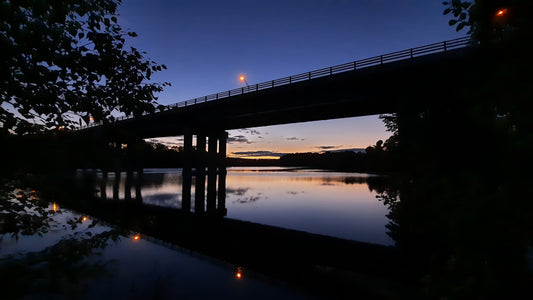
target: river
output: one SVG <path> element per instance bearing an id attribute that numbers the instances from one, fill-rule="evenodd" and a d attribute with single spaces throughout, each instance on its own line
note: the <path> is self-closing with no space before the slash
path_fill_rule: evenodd
<path id="1" fill-rule="evenodd" d="M 52 199 L 45 199 L 50 201 L 47 211 L 51 214 L 47 228 L 31 235 L 1 235 L 0 254 L 3 269 L 18 270 L 23 276 L 11 278 L 11 296 L 53 297 L 66 294 L 76 298 L 96 299 L 102 297 L 111 298 L 214 299 L 308 299 L 317 297 L 309 291 L 263 274 L 245 266 L 223 261 L 131 230 L 118 230 L 106 222 L 91 222 L 97 218 L 64 208 Z M 370 189 L 366 180 L 374 175 L 358 173 L 330 172 L 306 169 L 267 167 L 228 167 L 224 182 L 218 182 L 218 189 L 225 189 L 224 195 L 219 194 L 217 210 L 222 210 L 225 218 L 267 225 L 337 238 L 387 246 L 393 245 L 392 239 L 387 235 L 388 209 L 376 196 L 376 192 Z M 122 201 L 126 198 L 135 198 L 144 205 L 180 209 L 184 206 L 184 179 L 182 169 L 145 169 L 142 175 L 134 174 L 135 184 L 128 183 L 129 177 L 124 173 L 96 174 L 101 184 L 95 196 Z M 197 193 L 203 192 L 201 199 L 209 198 L 209 189 L 196 191 L 198 186 L 210 186 L 209 178 L 192 176 L 191 199 L 198 199 Z M 209 204 L 193 200 L 189 209 L 193 215 L 209 209 Z M 28 257 L 40 257 L 40 264 L 28 267 Z M 63 257 L 71 263 L 57 265 L 51 257 Z M 77 256 L 73 254 L 79 247 L 90 250 Z M 85 171 L 79 171 L 79 180 L 83 180 Z M 33 192 L 19 191 L 25 197 Z M 205 180 L 204 184 L 197 185 L 197 180 Z"/>

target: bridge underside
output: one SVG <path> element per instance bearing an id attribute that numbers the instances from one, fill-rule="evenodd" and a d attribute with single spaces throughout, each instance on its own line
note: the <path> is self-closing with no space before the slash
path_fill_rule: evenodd
<path id="1" fill-rule="evenodd" d="M 460 105 L 454 95 L 454 84 L 475 87 L 492 71 L 487 63 L 494 59 L 501 59 L 497 53 L 482 51 L 476 48 L 464 48 L 420 57 L 356 70 L 238 95 L 165 111 L 101 126 L 88 128 L 77 132 L 79 138 L 89 138 L 93 140 L 131 143 L 146 138 L 172 136 L 184 136 L 184 151 L 190 159 L 186 160 L 185 171 L 193 167 L 202 171 L 207 164 L 214 170 L 223 164 L 226 153 L 227 130 L 341 118 L 363 116 L 397 112 L 403 115 L 414 115 L 428 109 L 439 109 Z M 196 135 L 196 146 L 192 145 Z"/>
<path id="2" fill-rule="evenodd" d="M 145 138 L 184 135 L 188 133 L 206 135 L 219 134 L 225 130 L 312 121 L 398 112 L 406 104 L 415 101 L 422 105 L 429 104 L 433 101 L 439 101 L 445 93 L 447 81 L 460 75 L 465 80 L 471 77 L 472 64 L 477 62 L 476 53 L 473 49 L 459 49 L 453 51 L 425 56 L 409 60 L 405 60 L 305 81 L 216 100 L 148 115 L 138 118 L 125 120 L 109 125 L 117 130 L 139 138 Z M 85 129 L 87 133 L 96 133 L 104 129 L 98 127 Z"/>

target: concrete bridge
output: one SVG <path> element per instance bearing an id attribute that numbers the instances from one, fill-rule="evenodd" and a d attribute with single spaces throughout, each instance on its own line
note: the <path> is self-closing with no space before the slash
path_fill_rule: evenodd
<path id="1" fill-rule="evenodd" d="M 282 124 L 389 113 L 400 111 L 404 102 L 422 98 L 427 102 L 433 101 L 443 86 L 443 81 L 471 67 L 476 58 L 476 47 L 470 47 L 474 44 L 469 38 L 465 37 L 396 52 L 261 83 L 189 100 L 171 105 L 162 111 L 134 118 L 120 118 L 117 122 L 100 126 L 96 123 L 77 132 L 82 135 L 102 136 L 106 130 L 117 133 L 113 139 L 120 139 L 143 138 L 184 135 L 184 152 L 192 152 L 194 135 L 196 135 L 196 150 L 201 153 L 206 151 L 206 136 L 209 142 L 209 154 L 205 157 L 226 157 L 226 130 Z"/>

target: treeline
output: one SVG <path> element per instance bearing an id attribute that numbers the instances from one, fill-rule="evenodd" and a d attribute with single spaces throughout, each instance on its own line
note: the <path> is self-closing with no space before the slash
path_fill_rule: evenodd
<path id="1" fill-rule="evenodd" d="M 120 144 L 86 139 L 73 139 L 60 134 L 49 134 L 24 135 L 0 134 L 0 143 L 3 147 L 2 151 L 5 158 L 1 166 L 1 172 L 6 173 L 23 172 L 21 173 L 59 171 L 77 169 L 77 168 L 122 170 L 149 167 L 182 167 L 184 160 L 183 148 L 169 148 L 164 145 L 140 140 L 128 146 Z"/>
<path id="2" fill-rule="evenodd" d="M 295 166 L 308 167 L 332 170 L 347 171 L 378 172 L 390 172 L 398 170 L 399 166 L 399 158 L 397 152 L 383 147 L 383 143 L 380 139 L 374 146 L 367 147 L 365 152 L 355 152 L 351 151 L 316 153 L 300 153 L 288 154 L 280 157 L 279 162 L 280 166 Z"/>

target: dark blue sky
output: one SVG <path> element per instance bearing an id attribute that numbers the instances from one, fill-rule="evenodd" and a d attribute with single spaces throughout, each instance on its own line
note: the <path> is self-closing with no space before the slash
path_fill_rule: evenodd
<path id="1" fill-rule="evenodd" d="M 169 104 L 243 86 L 238 80 L 238 74 L 246 74 L 249 85 L 351 61 L 463 36 L 465 32 L 458 33 L 447 24 L 450 17 L 441 15 L 444 8 L 441 0 L 266 0 L 176 0 L 125 0 L 119 11 L 121 25 L 136 32 L 140 35 L 132 41 L 133 45 L 147 52 L 150 58 L 167 66 L 168 70 L 156 74 L 155 81 L 169 81 L 173 85 L 159 95 L 159 103 Z M 377 116 L 333 121 L 306 123 L 296 125 L 264 127 L 253 130 L 230 131 L 236 142 L 229 145 L 229 152 L 243 152 L 259 150 L 275 152 L 318 151 L 324 147 L 337 147 L 332 149 L 365 147 L 388 135 Z"/>

